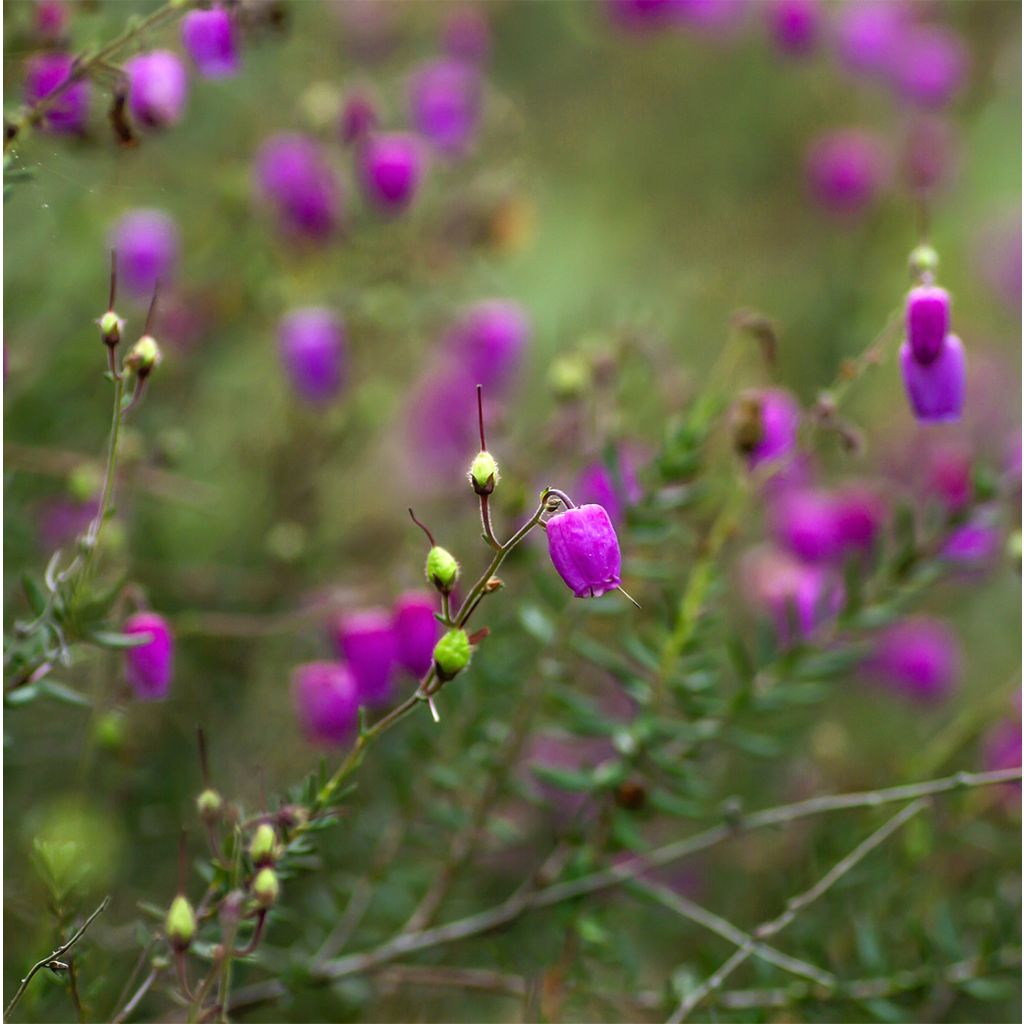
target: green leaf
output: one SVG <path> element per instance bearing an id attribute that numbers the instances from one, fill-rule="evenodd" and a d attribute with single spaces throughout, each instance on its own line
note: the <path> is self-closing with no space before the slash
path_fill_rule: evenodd
<path id="1" fill-rule="evenodd" d="M 35 580 L 28 574 L 26 573 L 21 576 L 21 583 L 30 607 L 33 613 L 37 616 L 42 615 L 46 609 L 47 603 L 47 599 L 45 593 Z"/>
<path id="2" fill-rule="evenodd" d="M 530 764 L 530 770 L 542 781 L 547 782 L 563 790 L 581 792 L 588 792 L 595 788 L 595 781 L 591 773 L 566 770 L 540 764 Z"/>
<path id="3" fill-rule="evenodd" d="M 11 707 L 16 707 L 26 705 L 32 702 L 40 695 L 39 684 L 32 684 L 18 687 L 4 694 L 4 705 Z"/>
<path id="4" fill-rule="evenodd" d="M 539 642 L 547 645 L 553 641 L 555 634 L 555 626 L 550 616 L 535 604 L 525 604 L 519 611 L 520 622 L 526 632 Z"/>
<path id="5" fill-rule="evenodd" d="M 132 648 L 146 644 L 152 640 L 149 633 L 125 634 L 98 630 L 89 634 L 89 639 L 101 647 L 115 650 Z"/>
<path id="6" fill-rule="evenodd" d="M 92 702 L 88 697 L 56 680 L 46 678 L 37 684 L 41 694 L 48 696 L 61 703 L 82 707 L 92 707 Z"/>

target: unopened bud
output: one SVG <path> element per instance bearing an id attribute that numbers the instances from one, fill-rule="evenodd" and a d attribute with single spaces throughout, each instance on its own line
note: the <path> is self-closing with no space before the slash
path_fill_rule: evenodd
<path id="1" fill-rule="evenodd" d="M 264 822 L 257 827 L 250 844 L 249 853 L 255 865 L 262 866 L 273 863 L 277 854 L 277 845 L 276 834 L 272 825 Z"/>
<path id="2" fill-rule="evenodd" d="M 280 827 L 286 831 L 305 824 L 308 820 L 308 812 L 306 808 L 300 805 L 289 804 L 280 808 L 277 814 L 277 820 Z"/>
<path id="3" fill-rule="evenodd" d="M 576 354 L 559 358 L 551 366 L 548 373 L 548 384 L 556 398 L 563 400 L 575 399 L 586 393 L 591 383 L 591 370 L 586 360 Z"/>
<path id="4" fill-rule="evenodd" d="M 125 359 L 125 366 L 136 373 L 141 380 L 146 378 L 152 370 L 159 366 L 162 360 L 162 353 L 155 339 L 149 335 L 144 335 L 134 345 Z"/>
<path id="5" fill-rule="evenodd" d="M 500 478 L 499 470 L 496 461 L 488 451 L 482 449 L 473 460 L 468 475 L 474 490 L 478 495 L 488 495 L 492 493 Z"/>
<path id="6" fill-rule="evenodd" d="M 937 251 L 929 245 L 918 245 L 911 253 L 909 257 L 909 268 L 912 276 L 915 280 L 934 275 L 937 271 L 939 264 L 939 257 Z"/>
<path id="7" fill-rule="evenodd" d="M 280 891 L 280 885 L 277 874 L 271 867 L 265 867 L 257 874 L 253 883 L 252 892 L 259 905 L 265 909 L 271 907 L 277 902 Z"/>
<path id="8" fill-rule="evenodd" d="M 173 948 L 178 951 L 184 951 L 189 947 L 195 935 L 197 927 L 196 915 L 191 904 L 185 896 L 179 894 L 172 902 L 168 911 L 165 922 L 165 932 L 168 940 Z"/>
<path id="9" fill-rule="evenodd" d="M 426 562 L 426 577 L 441 594 L 447 594 L 451 592 L 459 577 L 459 565 L 456 559 L 445 549 L 439 546 L 433 546 L 429 551 Z"/>
<path id="10" fill-rule="evenodd" d="M 94 728 L 94 735 L 95 741 L 100 748 L 112 752 L 120 750 L 124 742 L 125 726 L 125 717 L 120 711 L 112 710 L 101 715 L 96 721 Z"/>
<path id="11" fill-rule="evenodd" d="M 123 329 L 126 322 L 116 314 L 113 310 L 109 310 L 96 322 L 100 330 L 102 342 L 111 348 L 116 347 L 120 342 Z"/>
<path id="12" fill-rule="evenodd" d="M 451 629 L 442 636 L 435 646 L 433 654 L 434 665 L 439 678 L 443 681 L 447 681 L 453 678 L 468 666 L 472 654 L 470 641 L 465 631 L 461 629 Z"/>
<path id="13" fill-rule="evenodd" d="M 484 593 L 489 594 L 498 591 L 504 587 L 504 582 L 499 577 L 491 576 L 484 585 Z"/>
<path id="14" fill-rule="evenodd" d="M 216 822 L 220 817 L 223 807 L 223 801 L 219 793 L 210 787 L 200 793 L 195 801 L 200 819 L 209 824 Z"/>

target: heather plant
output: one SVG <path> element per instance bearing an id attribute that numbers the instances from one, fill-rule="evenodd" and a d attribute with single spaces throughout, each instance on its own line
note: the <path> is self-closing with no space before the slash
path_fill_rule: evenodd
<path id="1" fill-rule="evenodd" d="M 1019 254 L 998 243 L 1019 219 L 1019 100 L 1004 70 L 1019 66 L 1019 27 L 1001 6 L 657 0 L 462 6 L 255 1 L 80 5 L 21 0 L 7 18 L 6 209 L 5 442 L 5 1020 L 1015 1020 L 1020 996 L 1020 587 Z M 101 385 L 113 406 L 103 435 Z"/>

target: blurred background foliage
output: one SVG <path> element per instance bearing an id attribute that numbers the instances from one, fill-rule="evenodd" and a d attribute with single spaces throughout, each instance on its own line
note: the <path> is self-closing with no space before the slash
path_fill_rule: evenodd
<path id="1" fill-rule="evenodd" d="M 334 124 L 341 99 L 355 83 L 371 83 L 387 127 L 405 128 L 405 78 L 416 63 L 436 55 L 447 4 L 284 3 L 284 25 L 245 39 L 241 74 L 223 83 L 194 79 L 183 123 L 118 150 L 98 110 L 84 140 L 35 133 L 17 145 L 12 166 L 28 172 L 5 203 L 5 622 L 26 614 L 20 574 L 40 574 L 53 549 L 44 526 L 56 506 L 88 502 L 101 476 L 109 397 L 95 325 L 106 297 L 108 231 L 124 211 L 164 208 L 181 228 L 181 269 L 163 292 L 157 332 L 166 356 L 123 440 L 124 466 L 105 554 L 173 624 L 178 643 L 171 699 L 153 704 L 126 703 L 119 654 L 93 650 L 59 675 L 87 706 L 43 700 L 5 711 L 5 993 L 54 942 L 56 927 L 113 892 L 113 904 L 81 958 L 95 1018 L 109 1012 L 139 950 L 131 923 L 139 899 L 165 907 L 174 891 L 177 834 L 183 822 L 194 832 L 192 802 L 200 784 L 193 730 L 205 727 L 217 788 L 253 808 L 297 781 L 318 762 L 293 720 L 287 680 L 296 663 L 331 656 L 330 615 L 391 600 L 421 582 L 422 538 L 405 516 L 410 503 L 472 572 L 485 564 L 475 504 L 458 466 L 432 469 L 417 452 L 409 400 L 461 306 L 493 295 L 520 301 L 533 323 L 527 359 L 514 391 L 488 411 L 504 478 L 494 503 L 501 524 L 523 515 L 542 484 L 566 487 L 614 442 L 652 454 L 706 383 L 739 308 L 758 310 L 778 324 L 777 379 L 809 403 L 901 308 L 907 253 L 919 239 L 919 205 L 899 175 L 860 218 L 837 221 L 807 197 L 806 149 L 821 132 L 853 125 L 876 131 L 897 155 L 910 117 L 881 87 L 844 76 L 826 47 L 800 61 L 780 56 L 766 36 L 758 3 L 730 34 L 617 30 L 601 3 L 488 2 L 492 42 L 481 134 L 465 160 L 434 164 L 410 214 L 383 220 L 362 204 Z M 310 987 L 301 973 L 366 873 L 384 855 L 355 949 L 385 941 L 414 909 L 496 748 L 531 687 L 540 694 L 539 734 L 560 737 L 580 722 L 564 692 L 615 704 L 614 671 L 580 655 L 574 636 L 653 641 L 695 561 L 701 518 L 660 539 L 648 520 L 623 534 L 627 583 L 645 606 L 639 614 L 614 597 L 575 608 L 532 541 L 512 559 L 484 617 L 492 632 L 467 674 L 443 694 L 441 726 L 418 714 L 386 737 L 368 760 L 339 826 L 320 836 L 314 873 L 289 880 L 252 981 L 271 973 L 295 980 L 289 1001 L 246 1009 L 249 1020 L 661 1019 L 657 1010 L 572 994 L 577 990 L 659 991 L 713 971 L 730 945 L 627 895 L 551 908 L 425 960 L 499 969 L 531 979 L 527 1002 L 357 977 Z M 892 352 L 855 387 L 845 411 L 864 433 L 867 452 L 853 458 L 827 437 L 819 453 L 826 478 L 876 477 L 905 497 L 910 467 L 935 440 L 967 445 L 977 473 L 998 474 L 1019 431 L 1020 8 L 1016 3 L 929 3 L 928 10 L 968 41 L 972 71 L 949 115 L 956 141 L 949 179 L 929 201 L 931 236 L 972 366 L 965 422 L 924 432 L 907 409 Z M 914 607 L 950 620 L 964 649 L 961 685 L 938 707 L 905 703 L 849 672 L 835 674 L 812 705 L 794 704 L 692 761 L 695 817 L 711 822 L 728 797 L 751 809 L 819 792 L 874 787 L 981 767 L 980 740 L 1020 686 L 1020 577 L 1007 558 L 984 574 L 925 587 Z M 959 795 L 887 844 L 848 890 L 841 889 L 787 932 L 786 950 L 854 978 L 1020 944 L 1019 793 Z M 870 812 L 748 837 L 683 864 L 670 883 L 747 929 L 772 915 L 883 819 Z M 282 240 L 253 196 L 252 157 L 267 135 L 285 129 L 321 135 L 347 188 L 345 235 L 321 247 Z M 480 856 L 457 882 L 445 919 L 498 902 L 541 861 L 566 822 L 565 794 L 539 801 L 529 771 L 513 764 Z M 934 983 L 900 998 L 715 1013 L 722 1020 L 1018 1020 L 1014 974 L 965 986 Z M 344 396 L 323 410 L 302 407 L 281 372 L 275 334 L 282 314 L 301 305 L 330 305 L 345 319 L 352 364 Z M 742 611 L 732 553 L 764 532 L 757 503 L 747 502 L 710 604 L 753 647 L 757 629 Z M 6 106 L 15 108 L 32 39 L 33 3 L 4 2 Z M 72 3 L 72 52 L 117 35 L 134 3 Z M 560 357 L 583 351 L 605 370 L 571 419 L 550 384 Z M 628 848 L 630 827 L 648 844 L 672 840 L 691 825 L 648 811 L 599 851 L 579 840 L 577 871 Z M 41 976 L 17 1012 L 37 1020 L 68 1019 L 62 981 Z M 770 379 L 751 342 L 719 397 Z M 724 454 L 696 497 L 718 493 L 737 470 Z M 778 984 L 775 969 L 752 962 L 743 986 Z M 997 284 L 1017 258 L 1016 304 Z M 125 299 L 121 311 L 137 331 L 146 309 Z M 646 582 L 648 564 L 659 562 L 664 579 Z M 178 46 L 173 27 L 153 41 Z"/>

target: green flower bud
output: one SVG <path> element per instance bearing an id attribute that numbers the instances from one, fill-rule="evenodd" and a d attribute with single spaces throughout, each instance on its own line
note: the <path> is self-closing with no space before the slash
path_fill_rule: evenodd
<path id="1" fill-rule="evenodd" d="M 500 478 L 498 466 L 492 455 L 485 450 L 481 450 L 473 460 L 468 475 L 474 490 L 478 495 L 488 495 L 492 493 Z"/>
<path id="2" fill-rule="evenodd" d="M 223 801 L 219 793 L 211 788 L 207 788 L 198 795 L 196 802 L 197 809 L 199 816 L 204 822 L 211 824 L 219 820 L 223 807 Z"/>
<path id="3" fill-rule="evenodd" d="M 121 749 L 124 741 L 125 727 L 125 718 L 121 712 L 114 710 L 103 713 L 97 718 L 93 733 L 96 744 L 102 749 L 111 752 L 115 752 Z"/>
<path id="4" fill-rule="evenodd" d="M 102 341 L 111 348 L 117 347 L 121 339 L 121 334 L 126 322 L 112 310 L 105 313 L 96 323 L 100 329 Z"/>
<path id="5" fill-rule="evenodd" d="M 275 830 L 270 824 L 264 822 L 258 826 L 250 843 L 249 852 L 254 864 L 261 866 L 272 863 L 276 859 L 277 851 L 277 842 Z"/>
<path id="6" fill-rule="evenodd" d="M 165 922 L 165 931 L 168 939 L 173 948 L 179 951 L 184 951 L 189 947 L 195 935 L 197 928 L 197 922 L 195 913 L 191 904 L 185 896 L 179 894 L 172 902 L 167 914 Z"/>
<path id="7" fill-rule="evenodd" d="M 280 885 L 277 874 L 271 867 L 264 867 L 258 872 L 253 883 L 252 892 L 259 905 L 265 909 L 271 907 L 277 902 L 280 892 Z"/>
<path id="8" fill-rule="evenodd" d="M 563 400 L 578 398 L 587 391 L 591 383 L 591 370 L 586 360 L 576 354 L 559 358 L 551 366 L 548 373 L 548 385 L 556 397 Z"/>
<path id="9" fill-rule="evenodd" d="M 926 275 L 935 275 L 939 265 L 939 257 L 937 251 L 929 245 L 918 245 L 911 253 L 909 259 L 909 266 L 912 277 L 918 279 Z"/>
<path id="10" fill-rule="evenodd" d="M 155 339 L 149 335 L 144 335 L 134 345 L 125 359 L 125 366 L 137 373 L 140 379 L 145 379 L 153 369 L 160 365 L 162 358 L 162 353 Z"/>
<path id="11" fill-rule="evenodd" d="M 436 644 L 433 653 L 434 664 L 439 678 L 443 681 L 447 681 L 453 678 L 468 666 L 471 658 L 471 646 L 466 632 L 461 629 L 450 629 Z"/>
<path id="12" fill-rule="evenodd" d="M 426 576 L 429 582 L 433 584 L 437 590 L 443 594 L 449 594 L 458 580 L 460 571 L 458 562 L 446 549 L 435 545 L 429 551 L 426 562 Z"/>

